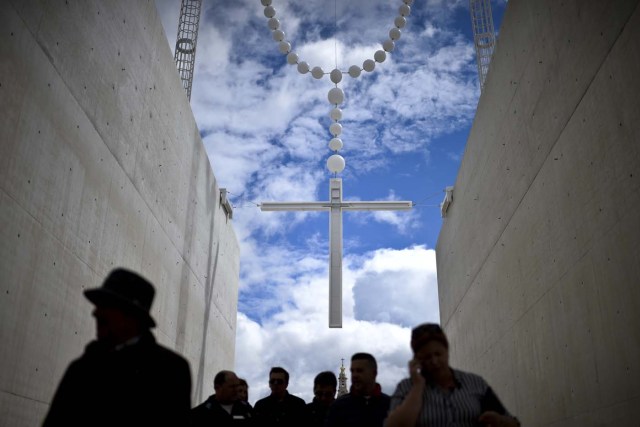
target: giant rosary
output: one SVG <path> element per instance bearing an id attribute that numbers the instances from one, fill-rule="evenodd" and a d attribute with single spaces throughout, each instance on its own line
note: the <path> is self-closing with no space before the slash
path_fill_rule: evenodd
<path id="1" fill-rule="evenodd" d="M 286 40 L 285 33 L 282 29 L 271 0 L 261 0 L 273 39 L 277 42 L 280 51 L 290 65 L 297 65 L 297 69 L 302 75 L 310 73 L 313 78 L 321 79 L 328 74 L 334 86 L 328 93 L 328 101 L 333 106 L 329 115 L 332 121 L 329 130 L 331 137 L 328 146 L 334 153 L 327 160 L 327 168 L 333 175 L 329 182 L 329 200 L 317 202 L 263 202 L 259 205 L 262 211 L 330 211 L 329 239 L 330 243 L 329 258 L 329 328 L 342 328 L 342 210 L 409 210 L 414 206 L 412 201 L 368 201 L 346 202 L 342 200 L 342 179 L 336 175 L 343 171 L 346 165 L 345 159 L 338 153 L 343 147 L 343 142 L 340 136 L 342 132 L 342 111 L 340 107 L 345 98 L 343 90 L 338 86 L 343 77 L 343 72 L 337 67 L 327 74 L 320 66 L 311 66 L 306 62 L 301 60 L 292 49 L 292 43 Z M 362 71 L 373 72 L 377 64 L 384 62 L 388 54 L 394 50 L 396 41 L 401 38 L 401 30 L 406 24 L 406 18 L 410 13 L 413 0 L 403 0 L 398 11 L 399 15 L 394 19 L 394 26 L 389 32 L 389 38 L 382 43 L 382 49 L 376 51 L 371 59 L 365 60 L 361 66 L 351 65 L 346 72 L 351 78 L 358 78 Z"/>

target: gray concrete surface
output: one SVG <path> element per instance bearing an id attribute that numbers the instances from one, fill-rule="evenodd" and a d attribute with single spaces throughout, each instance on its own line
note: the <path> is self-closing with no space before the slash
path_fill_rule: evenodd
<path id="1" fill-rule="evenodd" d="M 68 363 L 80 354 L 95 332 L 90 305 L 82 295 L 83 289 L 97 286 L 114 266 L 125 266 L 142 273 L 156 285 L 157 294 L 152 313 L 158 323 L 155 333 L 159 341 L 186 356 L 192 365 L 194 403 L 212 392 L 212 376 L 221 368 L 233 368 L 239 269 L 239 247 L 231 224 L 220 205 L 218 188 L 182 86 L 153 1 L 74 1 L 0 0 L 0 266 L 0 426 L 39 426 L 53 393 Z"/>
<path id="2" fill-rule="evenodd" d="M 437 259 L 441 320 L 451 339 L 451 365 L 482 374 L 491 383 L 510 409 L 528 426 L 637 426 L 640 419 L 640 7 L 638 0 L 598 1 L 509 0 L 498 42 L 455 186 L 453 199 L 438 240 Z"/>

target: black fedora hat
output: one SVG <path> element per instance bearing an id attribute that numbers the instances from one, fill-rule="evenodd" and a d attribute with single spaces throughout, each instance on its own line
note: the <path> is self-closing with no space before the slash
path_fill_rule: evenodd
<path id="1" fill-rule="evenodd" d="M 152 284 L 136 273 L 122 268 L 118 268 L 111 271 L 100 288 L 96 288 L 85 290 L 84 293 L 87 299 L 97 306 L 109 306 L 116 307 L 145 321 L 149 327 L 155 327 L 155 321 L 149 314 L 155 293 L 155 290 Z"/>

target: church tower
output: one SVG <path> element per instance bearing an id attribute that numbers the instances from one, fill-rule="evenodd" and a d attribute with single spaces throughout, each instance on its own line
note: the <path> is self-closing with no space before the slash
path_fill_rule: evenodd
<path id="1" fill-rule="evenodd" d="M 338 378 L 339 384 L 337 397 L 344 396 L 342 395 L 348 394 L 347 382 L 347 378 L 345 374 L 344 359 L 341 359 L 341 364 L 339 377 Z"/>

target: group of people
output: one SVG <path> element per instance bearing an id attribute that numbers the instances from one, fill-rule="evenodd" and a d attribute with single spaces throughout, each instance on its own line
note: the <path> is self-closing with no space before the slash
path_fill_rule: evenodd
<path id="1" fill-rule="evenodd" d="M 337 379 L 332 371 L 321 372 L 314 378 L 314 400 L 308 403 L 288 392 L 289 374 L 283 367 L 272 367 L 269 373 L 270 395 L 257 401 L 253 408 L 248 401 L 248 384 L 232 371 L 222 370 L 213 379 L 215 393 L 193 409 L 190 402 L 191 382 L 189 364 L 182 356 L 158 344 L 150 330 L 156 323 L 149 314 L 155 291 L 153 286 L 140 275 L 125 269 L 113 270 L 100 288 L 85 290 L 85 295 L 95 306 L 93 314 L 96 320 L 97 339 L 88 344 L 84 354 L 69 366 L 56 392 L 44 422 L 43 427 L 62 426 L 224 426 L 241 425 L 258 427 L 265 426 L 384 427 L 417 426 L 519 426 L 519 421 L 507 411 L 489 385 L 480 376 L 449 367 L 449 345 L 445 334 L 438 324 L 424 324 L 412 329 L 411 344 L 413 359 L 408 362 L 408 377 L 400 382 L 391 396 L 383 393 L 377 381 L 377 361 L 370 353 L 355 353 L 350 363 L 351 387 L 348 393 L 336 399 Z"/>

